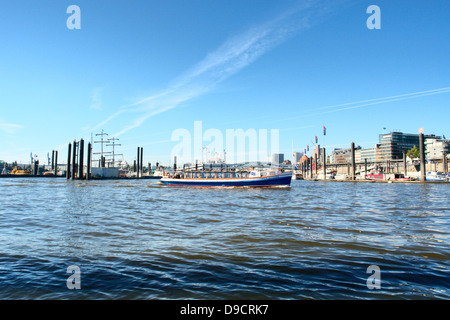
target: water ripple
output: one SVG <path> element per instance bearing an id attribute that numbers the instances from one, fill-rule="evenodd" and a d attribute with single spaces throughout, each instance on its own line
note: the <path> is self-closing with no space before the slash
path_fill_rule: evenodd
<path id="1" fill-rule="evenodd" d="M 450 299 L 450 283 L 448 275 L 450 255 L 450 191 L 448 185 L 338 183 L 294 181 L 290 189 L 204 188 L 170 188 L 148 180 L 123 181 L 67 181 L 63 179 L 23 179 L 0 179 L 2 194 L 0 210 L 0 298 L 7 299 L 402 299 Z M 67 266 L 78 265 L 82 273 L 82 289 L 75 291 L 66 289 Z M 382 289 L 376 291 L 367 289 L 367 268 L 372 264 L 381 268 Z"/>

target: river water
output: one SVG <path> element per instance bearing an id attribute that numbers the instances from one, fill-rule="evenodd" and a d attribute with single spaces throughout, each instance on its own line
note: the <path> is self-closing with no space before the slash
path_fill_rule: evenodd
<path id="1" fill-rule="evenodd" d="M 291 188 L 198 188 L 161 186 L 157 180 L 93 181 L 68 181 L 63 178 L 1 178 L 0 186 L 0 299 L 297 299 L 450 299 L 450 184 L 402 184 L 292 181 Z M 71 283 L 79 285 L 79 289 L 69 289 L 68 277 Z M 368 271 L 368 266 L 376 266 L 380 272 Z M 79 267 L 80 273 L 72 274 L 72 266 Z"/>

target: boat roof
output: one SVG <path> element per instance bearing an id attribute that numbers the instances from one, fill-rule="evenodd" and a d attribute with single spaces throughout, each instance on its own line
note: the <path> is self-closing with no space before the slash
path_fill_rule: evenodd
<path id="1" fill-rule="evenodd" d="M 212 164 L 208 163 L 202 164 L 197 164 L 198 168 L 203 168 L 207 169 L 212 168 L 224 168 L 243 169 L 256 168 L 254 167 L 261 168 L 273 168 L 273 169 L 277 168 L 284 169 L 284 168 L 288 169 L 292 168 L 292 165 L 277 164 L 269 162 L 261 162 L 257 161 L 259 162 L 251 162 L 235 163 L 229 164 L 225 163 L 217 164 Z M 196 165 L 191 165 L 186 167 L 184 168 L 186 169 L 195 169 Z"/>

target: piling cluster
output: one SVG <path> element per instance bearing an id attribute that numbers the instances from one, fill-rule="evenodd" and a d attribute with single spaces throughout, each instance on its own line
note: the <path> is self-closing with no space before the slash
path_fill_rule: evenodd
<path id="1" fill-rule="evenodd" d="M 322 147 L 322 159 L 321 163 L 323 174 L 323 179 L 327 180 L 327 171 L 330 167 L 334 167 L 336 169 L 343 166 L 348 168 L 348 175 L 351 180 L 356 180 L 357 171 L 356 166 L 364 166 L 364 178 L 366 178 L 368 173 L 368 162 L 366 158 L 363 162 L 356 163 L 355 152 L 355 145 L 353 141 L 351 144 L 351 158 L 350 163 L 341 163 L 327 164 L 326 159 L 326 149 Z M 300 165 L 300 170 L 304 178 L 309 179 L 317 178 L 318 176 L 319 165 L 316 153 L 313 157 L 307 157 Z M 420 181 L 426 181 L 426 164 L 424 139 L 424 135 L 422 132 L 419 136 L 420 158 Z M 398 164 L 403 163 L 403 170 L 406 177 L 407 173 L 407 167 L 406 154 L 404 151 L 403 155 L 403 159 L 397 160 L 375 161 L 370 164 L 385 164 L 387 172 L 390 173 L 391 164 Z M 446 156 L 444 156 L 444 171 L 446 174 L 448 165 Z"/>
<path id="2" fill-rule="evenodd" d="M 91 167 L 92 147 L 91 143 L 88 143 L 87 152 L 87 169 L 84 173 L 84 140 L 82 139 L 79 141 L 74 140 L 73 144 L 69 142 L 68 148 L 67 167 L 66 174 L 66 178 L 74 180 L 76 179 L 81 180 L 85 179 L 88 180 L 91 178 Z"/>

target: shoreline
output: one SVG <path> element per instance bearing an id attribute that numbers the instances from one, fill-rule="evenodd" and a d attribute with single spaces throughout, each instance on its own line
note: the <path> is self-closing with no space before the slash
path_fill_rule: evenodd
<path id="1" fill-rule="evenodd" d="M 450 181 L 406 181 L 384 180 L 366 180 L 360 179 L 356 180 L 346 179 L 327 179 L 307 178 L 302 179 L 297 179 L 292 181 L 307 181 L 330 182 L 343 182 L 366 183 L 396 183 L 419 184 L 450 184 Z M 161 179 L 161 177 L 149 176 L 145 176 L 141 177 L 121 177 L 117 178 L 99 177 L 92 177 L 88 180 L 84 179 L 74 179 L 78 181 L 101 180 L 142 180 L 140 179 L 149 180 L 156 180 Z M 66 178 L 66 176 L 44 175 L 9 175 L 0 175 L 0 178 L 57 178 L 71 180 Z"/>
<path id="2" fill-rule="evenodd" d="M 420 184 L 450 184 L 450 181 L 406 181 L 384 180 L 365 180 L 361 179 L 357 180 L 345 179 L 326 179 L 306 178 L 305 181 L 311 181 L 332 182 L 346 182 L 367 183 L 399 183 Z"/>
<path id="3" fill-rule="evenodd" d="M 132 180 L 139 179 L 156 180 L 161 178 L 162 177 L 154 176 L 144 176 L 142 177 L 110 177 L 91 177 L 87 180 L 88 179 L 73 179 L 79 181 L 101 180 Z M 66 176 L 44 175 L 13 175 L 10 174 L 6 175 L 0 175 L 0 178 L 15 178 L 13 179 L 20 178 L 60 178 L 70 180 L 74 180 L 72 179 L 67 179 Z"/>

